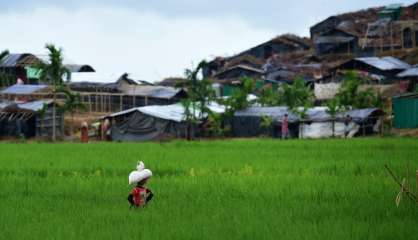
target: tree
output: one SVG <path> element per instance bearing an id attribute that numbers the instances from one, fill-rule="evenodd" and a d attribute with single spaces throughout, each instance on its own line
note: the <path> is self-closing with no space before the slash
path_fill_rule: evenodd
<path id="1" fill-rule="evenodd" d="M 284 84 L 283 85 L 279 92 L 279 103 L 288 106 L 291 111 L 297 112 L 299 107 L 308 107 L 313 106 L 314 98 L 314 94 L 312 90 L 307 86 L 305 81 L 303 77 L 297 76 L 292 85 Z"/>
<path id="2" fill-rule="evenodd" d="M 262 116 L 262 120 L 260 126 L 264 129 L 266 130 L 267 134 L 268 137 L 271 134 L 272 130 L 273 122 L 274 124 L 274 119 L 272 117 L 268 116 Z"/>
<path id="3" fill-rule="evenodd" d="M 0 71 L 0 86 L 9 86 L 11 81 L 10 76 L 4 72 L 2 71 Z M 9 55 L 9 51 L 7 50 L 3 50 L 5 51 L 0 52 L 0 64 L 6 56 Z"/>
<path id="4" fill-rule="evenodd" d="M 65 100 L 64 104 L 60 109 L 63 113 L 68 112 L 70 112 L 72 121 L 72 123 L 70 126 L 70 132 L 73 133 L 74 115 L 75 111 L 78 110 L 82 110 L 82 111 L 86 110 L 86 106 L 85 105 L 82 101 L 81 96 L 79 93 L 75 93 L 71 91 L 68 87 L 61 86 L 57 91 L 65 94 Z"/>
<path id="5" fill-rule="evenodd" d="M 336 95 L 340 107 L 345 109 L 356 108 L 381 107 L 381 99 L 379 95 L 374 93 L 372 89 L 367 89 L 362 91 L 359 89 L 360 85 L 368 81 L 359 77 L 356 71 L 350 71 L 345 74 L 344 80 L 341 87 Z"/>
<path id="6" fill-rule="evenodd" d="M 194 125 L 200 120 L 208 116 L 211 112 L 208 106 L 210 102 L 214 101 L 216 95 L 214 90 L 212 87 L 212 82 L 210 79 L 201 77 L 202 70 L 204 69 L 207 64 L 206 61 L 202 60 L 195 69 L 186 69 L 185 73 L 186 81 L 181 83 L 175 87 L 185 88 L 187 92 L 188 96 L 187 100 L 181 101 L 181 103 L 185 110 L 186 120 L 188 124 L 188 131 L 187 135 L 189 140 L 191 139 L 191 130 Z"/>
<path id="7" fill-rule="evenodd" d="M 9 51 L 7 50 L 3 50 L 5 51 L 0 52 L 0 63 L 8 54 L 9 56 Z"/>
<path id="8" fill-rule="evenodd" d="M 41 137 L 44 129 L 44 120 L 46 119 L 44 119 L 48 109 L 48 105 L 44 103 L 42 108 L 39 110 L 38 111 L 38 115 L 40 119 L 40 135 Z"/>
<path id="9" fill-rule="evenodd" d="M 56 100 L 56 96 L 58 92 L 57 90 L 62 88 L 63 82 L 63 78 L 66 77 L 69 81 L 70 72 L 63 64 L 62 48 L 57 48 L 52 44 L 46 44 L 46 48 L 48 51 L 49 62 L 43 62 L 37 65 L 37 68 L 41 70 L 40 76 L 40 80 L 46 83 L 52 84 L 53 88 L 53 118 L 52 123 L 53 127 L 52 136 L 52 140 L 55 141 L 56 139 L 56 108 L 55 104 Z"/>
<path id="10" fill-rule="evenodd" d="M 280 105 L 279 93 L 272 88 L 274 87 L 269 86 L 262 89 L 259 95 L 258 102 L 261 106 L 265 107 L 266 106 L 276 106 Z"/>
<path id="11" fill-rule="evenodd" d="M 307 86 L 305 80 L 299 76 L 294 79 L 293 85 L 283 84 L 281 91 L 279 91 L 279 102 L 284 105 L 288 106 L 289 110 L 294 113 L 298 115 L 302 120 L 306 119 L 307 110 L 313 106 L 314 100 L 314 94 L 312 90 Z M 303 133 L 303 124 L 300 124 L 300 132 Z"/>
<path id="12" fill-rule="evenodd" d="M 225 116 L 228 122 L 229 122 L 229 126 L 225 125 L 224 127 L 228 129 L 232 129 L 232 120 L 236 111 L 245 109 L 249 107 L 253 102 L 248 100 L 248 95 L 252 93 L 254 93 L 253 92 L 255 88 L 255 80 L 249 77 L 244 77 L 239 80 L 241 80 L 241 84 L 240 88 L 237 88 L 233 91 L 231 96 L 225 99 L 221 99 L 219 102 L 223 105 L 225 105 Z"/>
<path id="13" fill-rule="evenodd" d="M 249 107 L 252 103 L 252 102 L 248 100 L 248 95 L 252 93 L 254 91 L 255 87 L 255 80 L 249 77 L 244 77 L 240 79 L 241 81 L 241 87 L 236 89 L 233 91 L 231 96 L 226 99 L 225 99 L 220 102 L 226 106 L 226 115 L 230 117 L 234 117 L 233 116 L 236 111 L 245 109 Z"/>
<path id="14" fill-rule="evenodd" d="M 332 119 L 332 135 L 334 138 L 335 134 L 335 120 L 336 116 L 340 109 L 339 102 L 337 98 L 333 98 L 327 102 L 327 113 L 330 114 L 330 115 Z"/>
<path id="15" fill-rule="evenodd" d="M 185 120 L 187 124 L 186 137 L 186 138 L 189 142 L 192 138 L 191 134 L 192 130 L 192 128 L 197 122 L 196 116 L 194 113 L 195 111 L 190 109 L 194 108 L 192 106 L 192 102 L 190 99 L 186 98 L 187 99 L 182 99 L 180 103 L 181 103 L 184 109 Z"/>

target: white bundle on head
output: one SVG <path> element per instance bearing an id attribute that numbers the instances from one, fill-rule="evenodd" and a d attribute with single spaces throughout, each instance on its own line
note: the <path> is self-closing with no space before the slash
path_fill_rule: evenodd
<path id="1" fill-rule="evenodd" d="M 145 169 L 145 164 L 141 161 L 140 160 L 137 164 L 137 168 L 136 166 L 137 170 L 137 171 L 141 171 Z"/>
<path id="2" fill-rule="evenodd" d="M 137 170 L 130 172 L 128 180 L 129 180 L 129 184 L 137 183 L 152 176 L 152 174 L 151 170 L 145 168 L 144 162 L 140 161 L 137 166 Z"/>

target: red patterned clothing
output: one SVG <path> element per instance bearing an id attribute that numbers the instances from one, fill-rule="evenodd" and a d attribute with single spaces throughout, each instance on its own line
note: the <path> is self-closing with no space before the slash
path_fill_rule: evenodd
<path id="1" fill-rule="evenodd" d="M 131 193 L 133 197 L 133 201 L 136 206 L 140 207 L 145 205 L 151 192 L 149 189 L 142 187 L 135 187 L 132 191 Z"/>

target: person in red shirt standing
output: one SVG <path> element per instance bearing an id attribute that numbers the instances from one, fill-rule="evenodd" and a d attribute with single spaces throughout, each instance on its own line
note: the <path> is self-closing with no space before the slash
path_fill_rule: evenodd
<path id="1" fill-rule="evenodd" d="M 88 130 L 88 126 L 87 122 L 83 122 L 82 124 L 81 131 L 81 142 L 86 143 L 90 142 L 89 141 Z"/>
<path id="2" fill-rule="evenodd" d="M 152 172 L 148 169 L 144 169 L 144 165 L 143 162 L 140 162 L 137 167 L 137 170 L 132 172 L 129 176 L 129 184 L 137 183 L 136 184 L 136 185 L 132 190 L 128 197 L 128 200 L 132 207 L 138 208 L 139 207 L 145 207 L 148 203 L 152 199 L 154 195 L 151 190 L 146 187 L 145 186 L 148 180 L 152 175 Z"/>
<path id="3" fill-rule="evenodd" d="M 289 138 L 289 134 L 288 119 L 288 114 L 285 114 L 282 120 L 281 125 L 281 129 L 282 139 L 286 139 Z"/>

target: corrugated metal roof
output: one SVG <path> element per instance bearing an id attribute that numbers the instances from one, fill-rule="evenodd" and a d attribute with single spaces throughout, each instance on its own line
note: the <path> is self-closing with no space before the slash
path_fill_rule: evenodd
<path id="1" fill-rule="evenodd" d="M 106 74 L 108 73 L 88 72 L 75 72 L 71 74 L 71 77 L 70 82 L 75 83 L 79 82 L 100 83 L 114 83 L 120 79 L 120 77 L 125 73 L 114 73 Z"/>
<path id="2" fill-rule="evenodd" d="M 5 94 L 31 94 L 45 89 L 49 87 L 46 85 L 22 85 L 16 84 L 14 85 L 9 87 L 1 91 L 0 93 Z"/>
<path id="3" fill-rule="evenodd" d="M 19 66 L 22 67 L 30 65 L 34 65 L 41 62 L 41 59 L 37 58 L 35 55 L 28 53 L 23 53 L 21 54 L 12 54 L 6 55 L 6 56 L 0 63 L 0 67 L 8 68 L 17 67 Z"/>
<path id="4" fill-rule="evenodd" d="M 373 57 L 357 58 L 354 60 L 360 61 L 367 64 L 372 66 L 381 70 L 400 70 L 407 69 L 411 68 L 411 65 L 398 59 L 393 57 L 388 56 L 383 58 Z"/>
<path id="5" fill-rule="evenodd" d="M 398 74 L 397 77 L 403 78 L 404 77 L 418 77 L 418 67 L 415 67 L 408 69 Z"/>
<path id="6" fill-rule="evenodd" d="M 1 61 L 0 66 L 1 67 L 15 67 L 17 64 L 19 60 L 23 55 L 24 54 L 8 54 L 10 55 L 6 55 L 6 57 Z"/>
<path id="7" fill-rule="evenodd" d="M 177 89 L 172 87 L 154 86 L 139 86 L 134 89 L 133 94 L 137 96 L 149 97 L 153 98 L 157 98 L 170 99 L 174 97 L 180 92 L 183 90 L 181 89 Z"/>

